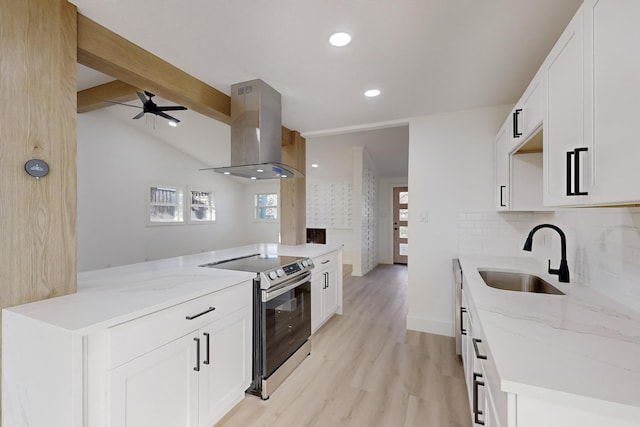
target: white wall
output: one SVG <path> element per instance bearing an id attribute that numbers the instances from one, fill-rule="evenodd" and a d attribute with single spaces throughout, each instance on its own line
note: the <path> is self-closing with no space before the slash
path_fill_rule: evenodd
<path id="1" fill-rule="evenodd" d="M 408 178 L 401 177 L 399 178 L 382 178 L 379 180 L 378 201 L 378 257 L 380 263 L 387 264 L 393 264 L 393 191 L 394 187 L 401 187 L 408 186 Z M 409 206 L 410 212 L 413 210 L 411 204 L 411 197 Z"/>
<path id="2" fill-rule="evenodd" d="M 248 243 L 278 243 L 280 235 L 280 221 L 259 221 L 254 218 L 254 200 L 255 194 L 264 193 L 275 193 L 280 194 L 280 181 L 273 179 L 250 182 L 244 186 L 243 211 L 243 219 L 245 223 L 243 230 L 238 231 L 250 237 L 252 241 Z M 278 198 L 280 204 L 280 195 Z"/>
<path id="3" fill-rule="evenodd" d="M 240 245 L 254 240 L 248 232 L 246 216 L 237 214 L 243 207 L 244 186 L 228 177 L 210 172 L 198 171 L 204 164 L 103 110 L 78 115 L 78 270 L 83 271 Z M 218 221 L 213 224 L 146 226 L 146 200 L 149 196 L 149 186 L 160 184 L 192 186 L 214 190 Z M 229 139 L 229 135 L 210 135 L 211 139 L 218 138 Z"/>
<path id="4" fill-rule="evenodd" d="M 492 210 L 494 173 L 493 149 L 494 137 L 512 107 L 507 105 L 459 112 L 415 118 L 410 121 L 409 170 L 410 207 L 409 238 L 408 303 L 407 328 L 451 336 L 453 330 L 452 319 L 453 305 L 451 260 L 457 256 L 457 223 L 459 210 Z M 426 215 L 427 222 L 419 221 Z"/>

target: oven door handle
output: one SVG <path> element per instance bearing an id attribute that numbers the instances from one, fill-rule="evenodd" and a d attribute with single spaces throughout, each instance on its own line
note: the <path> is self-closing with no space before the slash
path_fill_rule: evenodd
<path id="1" fill-rule="evenodd" d="M 287 292 L 304 283 L 310 281 L 311 273 L 307 272 L 299 279 L 294 279 L 294 282 L 290 284 L 286 282 L 282 284 L 278 287 L 271 291 L 267 290 L 262 290 L 262 302 L 267 302 L 274 298 Z"/>

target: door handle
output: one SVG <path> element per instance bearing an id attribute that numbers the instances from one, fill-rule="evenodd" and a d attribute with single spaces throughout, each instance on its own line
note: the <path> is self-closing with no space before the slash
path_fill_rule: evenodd
<path id="1" fill-rule="evenodd" d="M 467 335 L 467 332 L 465 328 L 464 327 L 464 316 L 463 316 L 467 311 L 468 310 L 464 307 L 461 307 L 460 310 L 460 331 L 461 335 Z"/>
<path id="2" fill-rule="evenodd" d="M 473 372 L 473 403 L 474 423 L 480 425 L 485 425 L 484 420 L 480 420 L 479 416 L 483 415 L 483 411 L 479 409 L 479 404 L 478 399 L 479 401 L 478 390 L 479 386 L 484 386 L 485 383 L 477 380 L 483 378 L 482 374 Z"/>
<path id="3" fill-rule="evenodd" d="M 195 370 L 193 371 L 200 371 L 200 338 L 194 338 L 194 339 L 196 342 L 196 365 L 193 369 Z"/>
<path id="4" fill-rule="evenodd" d="M 522 134 L 519 130 L 518 122 L 519 116 L 522 111 L 522 109 L 516 109 L 513 114 L 513 136 L 514 138 L 518 138 L 522 136 Z"/>
<path id="5" fill-rule="evenodd" d="M 472 341 L 474 348 L 475 353 L 477 358 L 482 360 L 486 360 L 487 359 L 487 355 L 484 355 L 480 354 L 478 347 L 478 343 L 481 343 L 482 341 L 481 339 L 473 338 L 472 337 Z"/>
<path id="6" fill-rule="evenodd" d="M 580 191 L 580 179 L 581 175 L 580 170 L 580 152 L 588 152 L 588 147 L 580 147 L 566 153 L 566 196 L 575 196 L 588 195 L 588 192 L 584 191 Z"/>
<path id="7" fill-rule="evenodd" d="M 505 185 L 501 185 L 500 188 L 500 207 L 506 207 L 506 204 L 504 204 L 503 197 L 503 191 L 506 187 Z"/>
<path id="8" fill-rule="evenodd" d="M 202 334 L 206 337 L 206 342 L 205 346 L 206 350 L 206 360 L 202 362 L 204 363 L 202 364 L 209 365 L 210 363 L 210 334 L 206 332 Z"/>

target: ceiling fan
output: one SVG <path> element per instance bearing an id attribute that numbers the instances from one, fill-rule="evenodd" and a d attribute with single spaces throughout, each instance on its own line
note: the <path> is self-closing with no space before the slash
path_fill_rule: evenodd
<path id="1" fill-rule="evenodd" d="M 153 114 L 169 120 L 169 123 L 174 125 L 180 122 L 180 120 L 165 113 L 165 111 L 170 111 L 187 110 L 187 108 L 183 106 L 159 106 L 154 103 L 152 99 L 155 95 L 145 90 L 144 93 L 140 92 L 136 92 L 136 93 L 142 102 L 142 107 L 113 101 L 105 101 L 110 103 L 137 108 L 142 108 L 143 111 L 132 118 L 135 119 L 139 119 L 147 113 Z"/>

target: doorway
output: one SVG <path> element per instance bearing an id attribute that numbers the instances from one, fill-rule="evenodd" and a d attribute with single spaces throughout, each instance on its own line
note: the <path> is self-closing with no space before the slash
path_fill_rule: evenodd
<path id="1" fill-rule="evenodd" d="M 393 187 L 393 194 L 393 260 L 394 264 L 407 264 L 408 256 L 408 196 L 408 187 Z"/>

